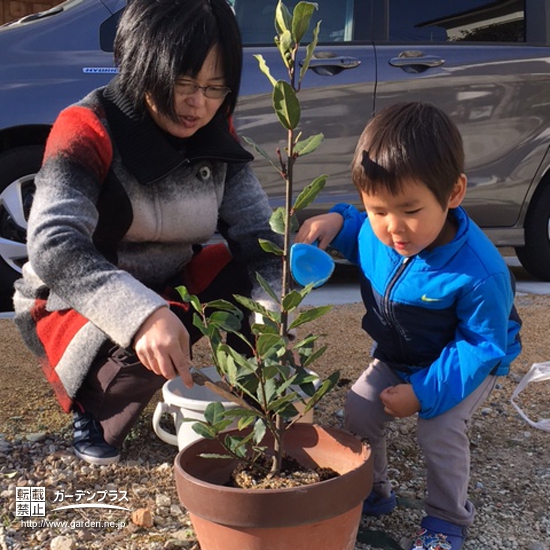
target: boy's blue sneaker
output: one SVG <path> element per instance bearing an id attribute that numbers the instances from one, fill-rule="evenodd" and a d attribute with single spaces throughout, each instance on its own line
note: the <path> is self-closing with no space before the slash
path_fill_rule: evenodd
<path id="1" fill-rule="evenodd" d="M 460 550 L 467 535 L 467 528 L 430 516 L 426 516 L 421 523 L 421 527 L 415 536 L 412 543 L 410 550 Z"/>
<path id="2" fill-rule="evenodd" d="M 383 497 L 375 492 L 373 490 L 363 502 L 362 514 L 369 516 L 378 516 L 389 513 L 394 510 L 397 504 L 397 499 L 395 493 L 392 491 L 389 497 Z"/>

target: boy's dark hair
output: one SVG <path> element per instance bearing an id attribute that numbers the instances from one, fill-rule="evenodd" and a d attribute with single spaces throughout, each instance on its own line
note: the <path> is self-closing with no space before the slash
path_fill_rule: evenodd
<path id="1" fill-rule="evenodd" d="M 464 172 L 464 152 L 462 139 L 458 128 L 446 114 L 432 104 L 417 102 L 393 104 L 379 112 L 367 125 L 358 142 L 352 163 L 352 179 L 357 189 L 372 195 L 382 188 L 395 195 L 400 192 L 404 179 L 412 179 L 427 186 L 435 196 L 440 204 L 444 207 L 460 174 Z"/>
<path id="2" fill-rule="evenodd" d="M 115 61 L 119 68 L 119 81 L 123 92 L 132 102 L 135 109 L 144 110 L 145 98 L 148 93 L 159 112 L 173 120 L 178 120 L 174 108 L 174 85 L 177 77 L 184 75 L 194 77 L 199 73 L 212 46 L 218 45 L 226 85 L 231 89 L 222 106 L 229 114 L 234 111 L 240 84 L 242 65 L 242 45 L 240 32 L 233 11 L 226 0 L 130 0 L 118 25 L 114 48 Z"/>

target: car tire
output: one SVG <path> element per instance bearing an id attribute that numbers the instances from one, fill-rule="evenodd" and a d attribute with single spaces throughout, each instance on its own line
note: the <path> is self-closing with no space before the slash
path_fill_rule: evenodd
<path id="1" fill-rule="evenodd" d="M 24 245 L 26 241 L 26 224 L 34 190 L 34 176 L 40 167 L 45 147 L 38 145 L 31 145 L 14 148 L 0 154 L 0 312 L 13 310 L 12 299 L 14 281 L 20 277 L 21 267 L 26 255 Z M 20 249 L 20 253 L 14 253 L 14 246 Z"/>
<path id="2" fill-rule="evenodd" d="M 550 281 L 550 184 L 546 184 L 533 198 L 531 202 L 531 206 L 528 212 L 525 224 L 525 246 L 515 248 L 518 259 L 524 268 L 533 276 L 541 280 Z"/>

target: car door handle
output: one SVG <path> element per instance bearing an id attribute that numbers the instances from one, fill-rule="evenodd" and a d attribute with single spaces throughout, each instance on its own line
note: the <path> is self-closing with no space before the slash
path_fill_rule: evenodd
<path id="1" fill-rule="evenodd" d="M 444 64 L 445 60 L 441 57 L 430 55 L 423 55 L 422 52 L 408 51 L 404 51 L 397 56 L 389 60 L 389 64 L 394 67 L 400 68 L 406 72 L 413 73 L 418 73 L 423 72 L 430 68 L 438 67 Z"/>
<path id="2" fill-rule="evenodd" d="M 308 68 L 317 74 L 325 76 L 332 76 L 338 74 L 342 71 L 357 68 L 361 63 L 360 59 L 348 56 L 338 56 L 329 52 L 321 52 L 310 59 Z M 300 66 L 303 66 L 303 60 L 300 61 Z"/>

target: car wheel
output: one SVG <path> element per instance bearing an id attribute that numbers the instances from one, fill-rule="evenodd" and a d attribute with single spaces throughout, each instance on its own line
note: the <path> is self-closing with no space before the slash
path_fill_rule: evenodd
<path id="1" fill-rule="evenodd" d="M 34 177 L 41 164 L 44 150 L 43 146 L 34 145 L 15 148 L 0 154 L 0 311 L 12 311 L 13 282 L 20 276 L 22 266 L 27 259 L 26 242 L 26 235 L 27 221 L 35 188 L 34 183 Z"/>
<path id="2" fill-rule="evenodd" d="M 523 267 L 532 275 L 540 280 L 550 281 L 550 185 L 546 184 L 541 190 L 533 199 L 527 217 L 525 225 L 525 246 L 516 248 L 516 253 Z"/>

